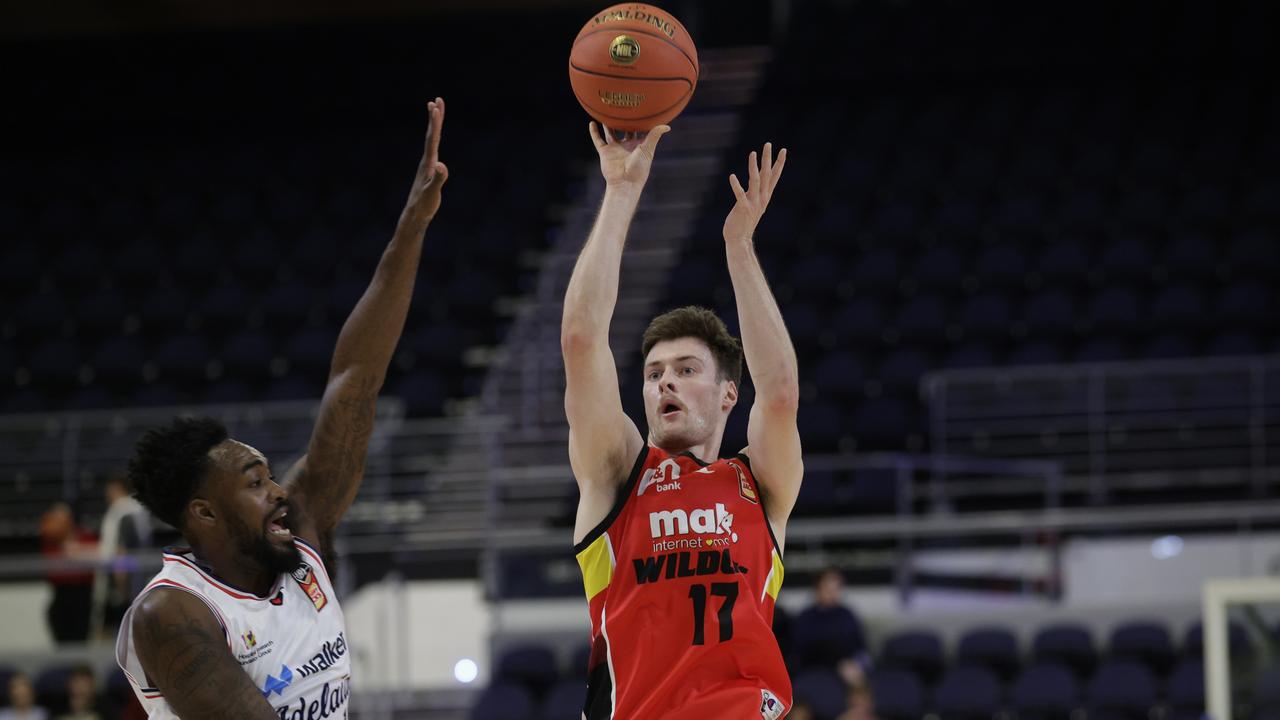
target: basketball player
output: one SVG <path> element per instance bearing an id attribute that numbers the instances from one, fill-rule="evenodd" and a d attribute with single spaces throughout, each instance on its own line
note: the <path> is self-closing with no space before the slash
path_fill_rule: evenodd
<path id="1" fill-rule="evenodd" d="M 782 538 L 802 480 L 801 446 L 796 423 L 798 388 L 796 354 L 753 249 L 753 234 L 782 172 L 786 150 L 774 161 L 771 145 L 750 156 L 746 190 L 734 174 L 728 179 L 737 201 L 723 225 L 725 249 L 742 331 L 741 344 L 711 311 L 688 306 L 655 317 L 643 336 L 643 393 L 648 432 L 646 439 L 623 410 L 608 338 L 626 235 L 648 175 L 658 140 L 670 129 L 659 125 L 645 137 L 617 138 L 590 125 L 606 186 L 599 216 L 573 271 L 565 299 L 561 338 L 567 378 L 565 405 L 570 426 L 569 455 L 580 493 L 575 524 L 575 550 L 583 575 L 594 634 L 584 718 L 621 720 L 731 718 L 780 718 L 791 705 L 791 685 L 770 623 L 782 579 Z M 718 459 L 725 423 L 737 403 L 744 354 L 757 391 L 749 414 L 748 447 L 728 459 Z M 681 277 L 677 282 L 700 283 L 703 278 Z"/>
<path id="2" fill-rule="evenodd" d="M 347 717 L 350 659 L 343 615 L 332 584 L 332 533 L 358 491 L 374 419 L 376 399 L 407 316 L 425 231 L 438 210 L 448 170 L 437 158 L 446 105 L 439 97 L 428 104 L 430 122 L 423 155 L 405 208 L 370 284 L 342 328 L 335 348 L 329 378 L 306 454 L 278 485 L 266 458 L 252 446 L 228 437 L 225 429 L 212 419 L 179 419 L 168 427 L 151 430 L 141 439 L 128 469 L 139 499 L 157 516 L 180 530 L 190 547 L 166 550 L 163 570 L 148 584 L 125 615 L 117 643 L 117 658 L 150 718 L 251 718 L 255 720 L 336 720 Z"/>

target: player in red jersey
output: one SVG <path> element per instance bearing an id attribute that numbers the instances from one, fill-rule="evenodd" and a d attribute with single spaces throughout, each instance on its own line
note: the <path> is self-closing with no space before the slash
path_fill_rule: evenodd
<path id="1" fill-rule="evenodd" d="M 623 411 L 608 334 L 617 294 L 623 246 L 660 138 L 670 129 L 661 125 L 644 137 L 619 138 L 590 125 L 606 186 L 600 213 L 576 265 L 565 298 L 561 340 L 567 378 L 565 405 L 570 426 L 569 455 L 580 492 L 574 535 L 592 620 L 593 643 L 584 716 L 587 720 L 778 719 L 791 708 L 791 684 L 770 624 L 781 583 L 784 530 L 802 481 L 801 445 L 796 423 L 798 389 L 796 356 L 780 313 L 755 255 L 752 236 L 781 174 L 787 151 L 775 158 L 768 143 L 759 158 L 751 152 L 747 189 L 732 175 L 729 181 L 737 200 L 724 225 L 725 249 L 741 326 L 741 344 L 709 309 L 681 308 L 654 318 L 644 335 L 644 396 L 648 440 Z M 747 448 L 730 458 L 718 459 L 726 421 L 737 402 L 744 353 L 757 391 L 750 413 Z"/>

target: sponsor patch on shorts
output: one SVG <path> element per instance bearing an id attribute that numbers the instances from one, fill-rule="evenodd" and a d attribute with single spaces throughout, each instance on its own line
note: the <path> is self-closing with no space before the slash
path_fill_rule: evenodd
<path id="1" fill-rule="evenodd" d="M 761 717 L 765 720 L 777 720 L 782 717 L 786 710 L 785 705 L 773 694 L 769 690 L 761 689 L 762 701 L 761 700 L 760 711 Z"/>

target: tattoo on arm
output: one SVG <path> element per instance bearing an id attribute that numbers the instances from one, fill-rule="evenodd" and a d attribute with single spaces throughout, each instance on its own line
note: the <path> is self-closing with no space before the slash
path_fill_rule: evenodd
<path id="1" fill-rule="evenodd" d="M 329 385 L 308 450 L 305 470 L 298 476 L 297 485 L 305 500 L 305 511 L 315 523 L 318 543 L 323 547 L 326 539 L 356 495 L 362 478 L 369 444 L 374 427 L 377 394 L 381 384 L 379 378 L 355 372 L 335 378 Z"/>
<path id="2" fill-rule="evenodd" d="M 232 655 L 220 626 L 200 600 L 185 591 L 158 589 L 150 592 L 140 605 L 133 620 L 133 635 L 137 653 L 149 680 L 159 689 L 170 706 L 185 720 L 197 720 L 230 717 L 270 720 L 278 715 Z"/>

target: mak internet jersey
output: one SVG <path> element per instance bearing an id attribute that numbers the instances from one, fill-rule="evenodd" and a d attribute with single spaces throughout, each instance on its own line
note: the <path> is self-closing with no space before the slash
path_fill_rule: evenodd
<path id="1" fill-rule="evenodd" d="M 151 720 L 179 718 L 158 690 L 147 678 L 132 644 L 132 613 L 142 596 L 156 587 L 169 587 L 189 592 L 204 602 L 222 626 L 229 649 L 282 720 L 345 720 L 348 715 L 350 664 L 344 617 L 326 569 L 315 548 L 295 538 L 304 563 L 291 574 L 282 574 L 266 597 L 259 597 L 224 583 L 199 564 L 188 549 L 166 549 L 163 569 L 147 584 L 124 617 L 116 647 L 117 660 Z"/>
<path id="2" fill-rule="evenodd" d="M 574 548 L 584 582 L 593 627 L 585 715 L 588 720 L 702 720 L 706 718 L 777 720 L 791 705 L 790 680 L 771 627 L 775 601 L 783 579 L 781 555 L 761 503 L 761 492 L 744 455 L 705 464 L 688 452 L 673 456 L 653 446 L 641 451 L 611 513 Z"/>

